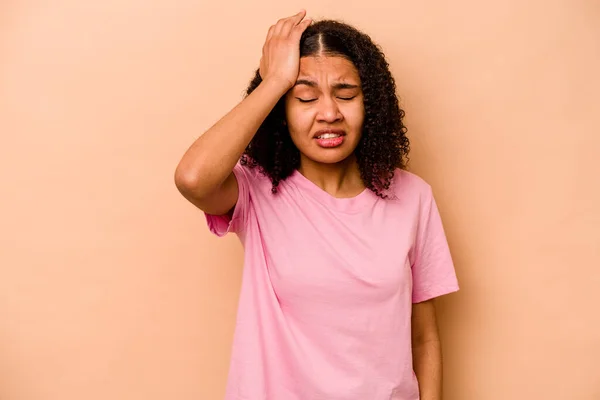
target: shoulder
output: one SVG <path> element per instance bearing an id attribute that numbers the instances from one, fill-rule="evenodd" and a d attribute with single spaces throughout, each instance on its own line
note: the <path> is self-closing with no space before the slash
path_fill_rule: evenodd
<path id="1" fill-rule="evenodd" d="M 414 173 L 403 169 L 397 168 L 394 172 L 394 176 L 390 185 L 390 196 L 396 199 L 405 199 L 408 197 L 413 199 L 417 199 L 421 201 L 426 200 L 432 196 L 432 189 L 430 184 L 426 180 Z"/>
<path id="2" fill-rule="evenodd" d="M 239 181 L 240 178 L 248 184 L 251 188 L 255 189 L 263 186 L 271 188 L 271 181 L 269 177 L 264 174 L 261 170 L 260 166 L 251 166 L 244 163 L 238 162 L 235 166 L 233 171 Z"/>

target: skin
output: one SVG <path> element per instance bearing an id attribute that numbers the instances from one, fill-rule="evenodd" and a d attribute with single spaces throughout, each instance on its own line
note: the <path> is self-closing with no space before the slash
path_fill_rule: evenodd
<path id="1" fill-rule="evenodd" d="M 305 18 L 306 12 L 304 10 L 293 16 L 280 19 L 277 23 L 269 28 L 263 48 L 260 63 L 261 84 L 248 96 L 199 137 L 187 150 L 178 164 L 174 174 L 174 181 L 177 188 L 186 199 L 204 212 L 215 215 L 224 215 L 233 212 L 239 193 L 238 184 L 233 169 L 260 126 L 281 98 L 295 85 L 299 72 L 299 43 L 302 34 L 312 21 Z"/>
<path id="2" fill-rule="evenodd" d="M 307 57 L 300 59 L 299 75 L 295 85 L 285 96 L 286 120 L 292 141 L 300 151 L 300 172 L 324 190 L 336 197 L 352 197 L 364 189 L 354 154 L 361 137 L 364 118 L 363 95 L 357 70 L 351 62 L 344 58 L 320 55 L 315 57 Z M 434 304 L 432 300 L 412 305 L 412 340 L 414 369 L 418 379 L 421 400 L 441 400 L 442 370 L 441 347 L 438 332 Z M 326 128 L 344 129 L 347 138 L 340 147 L 325 149 L 317 145 L 314 136 L 317 131 Z"/>
<path id="3" fill-rule="evenodd" d="M 174 176 L 176 186 L 184 197 L 204 212 L 215 215 L 232 214 L 238 197 L 238 185 L 232 170 L 259 127 L 278 101 L 285 96 L 286 118 L 292 139 L 301 153 L 300 173 L 335 197 L 352 197 L 364 190 L 354 153 L 361 136 L 361 129 L 364 118 L 363 97 L 356 68 L 346 59 L 322 54 L 315 57 L 299 58 L 299 43 L 302 32 L 311 24 L 304 10 L 295 15 L 281 19 L 269 29 L 262 51 L 260 71 L 263 81 L 255 90 L 194 142 L 185 153 L 177 167 Z M 441 400 L 442 365 L 440 345 L 433 302 L 429 301 L 412 306 L 412 341 L 414 370 L 419 382 L 421 400 Z M 317 130 L 333 127 L 343 129 L 347 136 L 343 145 L 335 149 L 321 149 L 312 138 Z M 308 104 L 297 99 L 316 99 Z M 342 83 L 357 87 L 339 88 Z"/>
<path id="4" fill-rule="evenodd" d="M 299 75 L 295 85 L 285 96 L 286 120 L 292 141 L 300 151 L 300 172 L 334 197 L 351 197 L 363 191 L 365 187 L 361 179 L 354 152 L 360 140 L 364 115 L 363 95 L 358 71 L 350 61 L 342 57 L 321 55 L 314 57 L 305 57 L 300 60 Z M 328 128 L 341 129 L 345 132 L 344 144 L 335 148 L 321 148 L 314 137 L 317 131 Z"/>
<path id="5" fill-rule="evenodd" d="M 412 336 L 413 367 L 419 383 L 420 400 L 442 400 L 442 358 L 441 345 L 437 325 L 437 320 L 435 310 L 434 300 L 429 300 L 424 302 L 414 304 L 412 308 L 412 319 L 411 324 Z"/>

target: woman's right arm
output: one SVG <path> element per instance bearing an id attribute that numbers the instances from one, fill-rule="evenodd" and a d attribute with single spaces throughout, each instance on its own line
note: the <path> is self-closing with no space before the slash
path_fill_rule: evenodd
<path id="1" fill-rule="evenodd" d="M 183 156 L 175 171 L 175 184 L 182 195 L 188 200 L 202 210 L 210 214 L 219 215 L 228 213 L 234 206 L 238 197 L 238 188 L 236 179 L 232 171 L 245 149 L 268 114 L 286 90 L 275 82 L 263 81 L 251 94 L 195 141 Z"/>
<path id="2" fill-rule="evenodd" d="M 302 33 L 310 23 L 309 19 L 302 21 L 306 13 L 302 11 L 294 16 L 280 20 L 269 29 L 260 64 L 260 74 L 264 79 L 255 90 L 193 143 L 183 156 L 175 171 L 175 184 L 183 196 L 203 211 L 215 215 L 227 214 L 234 208 L 238 197 L 238 187 L 236 179 L 232 171 L 237 162 L 263 122 L 282 96 L 295 84 L 299 69 L 299 41 Z"/>

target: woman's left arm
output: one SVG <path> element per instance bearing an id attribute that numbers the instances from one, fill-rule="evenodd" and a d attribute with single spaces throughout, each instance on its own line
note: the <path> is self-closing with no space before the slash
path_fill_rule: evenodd
<path id="1" fill-rule="evenodd" d="M 422 302 L 413 304 L 412 313 L 412 339 L 413 367 L 419 384 L 420 400 L 442 400 L 442 354 L 436 319 L 435 307 L 432 299 Z"/>

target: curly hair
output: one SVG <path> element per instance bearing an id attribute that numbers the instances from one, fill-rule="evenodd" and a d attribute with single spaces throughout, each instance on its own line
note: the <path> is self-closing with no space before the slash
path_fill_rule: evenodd
<path id="1" fill-rule="evenodd" d="M 399 107 L 395 82 L 383 53 L 370 37 L 349 25 L 335 20 L 322 20 L 312 24 L 303 32 L 300 42 L 300 57 L 322 55 L 343 57 L 352 62 L 358 72 L 363 92 L 365 116 L 362 129 L 362 136 L 355 152 L 362 181 L 366 187 L 382 198 L 387 198 L 385 192 L 389 187 L 396 168 L 406 169 L 409 150 L 409 141 L 405 134 L 407 130 L 403 123 L 404 111 Z M 241 157 L 241 164 L 253 168 L 258 166 L 261 173 L 270 178 L 272 182 L 272 192 L 277 194 L 277 188 L 280 182 L 292 174 L 300 165 L 300 152 L 292 141 L 285 120 L 285 104 L 283 96 L 261 125 Z M 262 81 L 258 68 L 246 91 L 246 96 L 253 92 Z"/>

